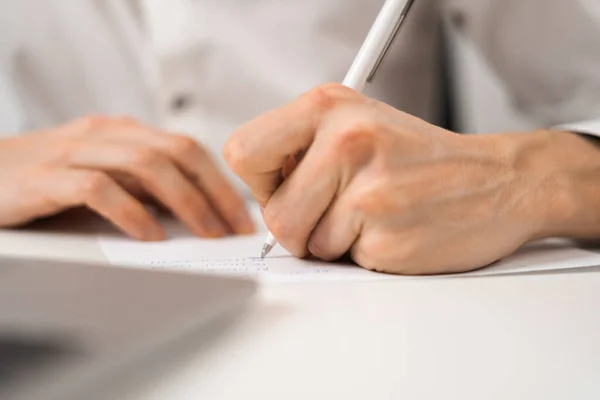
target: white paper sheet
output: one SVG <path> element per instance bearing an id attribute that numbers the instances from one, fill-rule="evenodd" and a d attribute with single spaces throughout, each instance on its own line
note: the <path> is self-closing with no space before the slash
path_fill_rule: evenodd
<path id="1" fill-rule="evenodd" d="M 380 274 L 375 274 L 352 265 L 341 265 L 296 259 L 279 246 L 275 247 L 266 259 L 259 258 L 265 236 L 265 231 L 249 236 L 231 237 L 220 239 L 199 239 L 190 235 L 187 230 L 174 221 L 162 220 L 170 239 L 164 242 L 152 243 L 144 243 L 117 236 L 100 236 L 99 240 L 103 251 L 112 264 L 134 266 L 155 269 L 169 269 L 196 272 L 230 274 L 254 277 L 264 281 L 284 282 L 331 279 L 336 280 L 359 279 L 381 279 Z"/>
<path id="2" fill-rule="evenodd" d="M 169 240 L 157 243 L 148 243 L 138 242 L 118 235 L 100 235 L 99 240 L 101 247 L 111 264 L 154 269 L 169 269 L 191 272 L 229 274 L 256 278 L 264 282 L 338 281 L 349 280 L 411 279 L 371 272 L 350 264 L 333 264 L 316 261 L 296 259 L 278 245 L 265 260 L 258 258 L 265 235 L 264 230 L 255 235 L 242 237 L 232 237 L 221 239 L 199 239 L 192 236 L 178 222 L 171 220 L 162 220 L 163 225 L 167 228 Z M 557 240 L 548 240 L 527 246 L 502 261 L 483 269 L 465 275 L 485 275 L 508 274 L 600 266 L 600 253 L 579 249 L 571 246 L 568 242 Z"/>

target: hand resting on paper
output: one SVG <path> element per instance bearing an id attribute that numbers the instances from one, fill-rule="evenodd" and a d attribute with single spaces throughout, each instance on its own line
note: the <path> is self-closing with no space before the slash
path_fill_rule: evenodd
<path id="1" fill-rule="evenodd" d="M 85 206 L 100 214 L 132 237 L 143 240 L 159 240 L 165 238 L 164 230 L 144 206 L 143 202 L 154 202 L 169 210 L 195 234 L 202 237 L 218 237 L 233 233 L 252 233 L 254 227 L 243 200 L 217 168 L 206 151 L 191 138 L 158 131 L 128 118 L 88 117 L 63 126 L 0 141 L 0 227 L 18 226 L 39 218 L 53 215 L 74 207 Z"/>
<path id="2" fill-rule="evenodd" d="M 334 260 L 348 253 L 356 263 L 368 269 L 399 274 L 429 274 L 459 272 L 480 268 L 510 254 L 526 242 L 552 236 L 582 238 L 600 236 L 600 180 L 597 173 L 600 168 L 600 151 L 595 144 L 576 134 L 548 131 L 483 135 L 459 135 L 440 128 L 337 84 L 328 84 L 315 89 L 286 105 L 258 117 L 235 132 L 225 147 L 224 155 L 233 170 L 245 181 L 264 210 L 264 221 L 281 245 L 298 257 L 312 255 L 325 260 Z"/>

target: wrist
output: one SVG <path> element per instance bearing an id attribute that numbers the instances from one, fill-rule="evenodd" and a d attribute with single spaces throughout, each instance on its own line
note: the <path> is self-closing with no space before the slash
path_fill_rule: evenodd
<path id="1" fill-rule="evenodd" d="M 574 133 L 552 131 L 538 131 L 527 134 L 515 134 L 506 136 L 512 166 L 517 176 L 514 194 L 519 200 L 518 214 L 529 227 L 528 241 L 552 237 L 585 238 L 600 237 L 600 171 L 600 148 L 589 140 Z"/>

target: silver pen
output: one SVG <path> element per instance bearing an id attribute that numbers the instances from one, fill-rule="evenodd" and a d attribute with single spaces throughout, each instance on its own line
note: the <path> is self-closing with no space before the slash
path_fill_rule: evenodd
<path id="1" fill-rule="evenodd" d="M 396 37 L 412 6 L 416 0 L 386 0 L 379 14 L 371 28 L 344 80 L 342 84 L 359 92 L 363 91 L 367 83 L 371 83 Z M 273 248 L 276 244 L 276 240 L 270 231 L 269 231 L 260 255 L 263 259 Z"/>

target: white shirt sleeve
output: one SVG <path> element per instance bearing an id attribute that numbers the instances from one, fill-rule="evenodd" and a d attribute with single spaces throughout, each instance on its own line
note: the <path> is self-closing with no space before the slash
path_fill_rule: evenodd
<path id="1" fill-rule="evenodd" d="M 598 0 L 533 0 L 529 1 L 515 0 L 483 0 L 471 3 L 464 0 L 465 8 L 472 16 L 465 28 L 489 64 L 506 87 L 515 110 L 535 122 L 537 127 L 566 129 L 600 136 L 600 8 Z"/>
<path id="2" fill-rule="evenodd" d="M 0 139 L 10 136 L 13 136 L 24 128 L 26 124 L 26 119 L 13 82 L 11 61 L 16 51 L 20 38 L 19 32 L 16 27 L 15 16 L 20 15 L 20 8 L 22 4 L 18 2 L 4 2 L 2 11 L 0 14 L 0 37 L 2 38 L 0 48 Z"/>
<path id="3" fill-rule="evenodd" d="M 564 124 L 554 127 L 557 129 L 591 135 L 600 137 L 600 108 L 598 112 L 599 117 L 594 119 L 566 124 Z M 600 3 L 596 0 L 580 0 L 582 7 L 587 10 L 589 16 L 598 23 L 599 28 L 600 26 Z M 598 70 L 600 72 L 600 65 Z"/>
<path id="4" fill-rule="evenodd" d="M 600 116 L 599 118 L 590 120 L 571 123 L 554 126 L 552 130 L 559 130 L 572 132 L 600 137 Z"/>
<path id="5" fill-rule="evenodd" d="M 25 119 L 13 87 L 8 76 L 0 64 L 0 139 L 11 136 L 24 129 L 25 124 Z"/>

